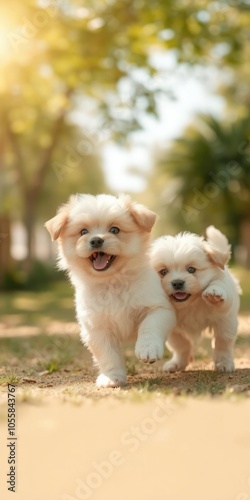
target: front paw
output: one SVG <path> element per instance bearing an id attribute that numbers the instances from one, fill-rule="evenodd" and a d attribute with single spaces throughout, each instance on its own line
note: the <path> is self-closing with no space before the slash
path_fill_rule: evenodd
<path id="1" fill-rule="evenodd" d="M 163 343 L 153 341 L 153 339 L 149 340 L 141 338 L 139 340 L 138 338 L 135 348 L 135 353 L 138 359 L 146 363 L 153 363 L 158 360 L 162 358 L 164 353 L 164 347 Z"/>
<path id="2" fill-rule="evenodd" d="M 229 373 L 234 371 L 235 370 L 234 361 L 229 359 L 227 360 L 223 359 L 225 360 L 221 360 L 215 361 L 214 367 L 215 371 L 224 372 L 225 372 Z"/>
<path id="3" fill-rule="evenodd" d="M 222 303 L 227 299 L 225 292 L 220 288 L 215 286 L 213 287 L 209 287 L 203 292 L 202 297 L 205 301 L 209 303 L 214 305 Z"/>
<path id="4" fill-rule="evenodd" d="M 97 388 L 113 388 L 122 386 L 126 384 L 126 378 L 125 374 L 112 374 L 106 375 L 102 373 L 97 377 L 96 384 Z"/>

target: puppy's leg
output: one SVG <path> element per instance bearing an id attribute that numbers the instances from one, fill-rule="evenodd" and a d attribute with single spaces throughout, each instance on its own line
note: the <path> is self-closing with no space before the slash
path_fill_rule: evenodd
<path id="1" fill-rule="evenodd" d="M 100 370 L 100 374 L 97 378 L 96 383 L 97 387 L 117 387 L 126 384 L 126 372 L 124 360 L 120 351 L 120 347 L 114 340 L 110 338 L 108 333 L 101 331 L 99 332 L 95 332 L 95 338 L 88 341 L 88 346 L 92 353 L 95 361 Z"/>
<path id="2" fill-rule="evenodd" d="M 178 330 L 174 330 L 170 334 L 167 342 L 167 346 L 173 354 L 172 358 L 166 362 L 163 366 L 163 370 L 170 372 L 180 371 L 184 371 L 187 366 L 191 360 L 192 354 L 192 345 L 188 338 L 184 337 Z"/>
<path id="3" fill-rule="evenodd" d="M 237 318 L 233 318 L 229 316 L 218 321 L 214 326 L 214 362 L 215 370 L 226 372 L 230 372 L 234 371 L 234 360 L 233 356 L 235 339 L 236 339 L 237 329 Z"/>
<path id="4" fill-rule="evenodd" d="M 149 313 L 144 319 L 140 325 L 138 331 L 138 336 L 135 348 L 136 357 L 144 362 L 152 363 L 163 357 L 166 338 L 175 326 L 176 320 L 174 311 L 167 309 L 161 307 Z"/>

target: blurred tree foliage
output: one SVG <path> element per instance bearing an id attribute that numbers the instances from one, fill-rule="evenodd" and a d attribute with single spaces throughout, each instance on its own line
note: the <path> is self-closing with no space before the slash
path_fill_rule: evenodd
<path id="1" fill-rule="evenodd" d="M 34 223 L 44 206 L 44 197 L 47 204 L 56 205 L 61 195 L 80 186 L 84 191 L 90 181 L 93 192 L 103 187 L 103 179 L 96 156 L 99 141 L 88 155 L 80 153 L 81 161 L 75 160 L 76 168 L 65 168 L 63 177 L 59 172 L 58 162 L 69 161 L 69 148 L 77 148 L 85 134 L 78 133 L 73 117 L 73 111 L 80 110 L 84 114 L 83 104 L 87 100 L 92 103 L 98 118 L 97 132 L 106 130 L 118 140 L 139 127 L 141 113 L 156 113 L 154 96 L 158 89 L 153 84 L 157 71 L 152 56 L 157 51 L 172 51 L 178 63 L 199 64 L 215 64 L 219 67 L 229 68 L 232 87 L 235 81 L 235 68 L 239 67 L 242 75 L 250 77 L 246 62 L 248 42 L 246 42 L 249 1 L 245 1 L 167 0 L 88 0 L 84 1 L 69 0 L 13 0 L 1 4 L 1 52 L 0 111 L 2 144 L 0 161 L 1 169 L 1 181 L 9 189 L 6 196 L 2 195 L 2 209 L 11 213 L 15 207 L 20 210 L 28 232 L 29 263 L 32 257 L 32 243 Z M 128 90 L 121 100 L 121 85 L 126 82 Z M 250 99 L 247 91 L 240 94 L 239 99 Z M 143 70 L 143 85 L 138 75 L 138 69 Z"/>
<path id="2" fill-rule="evenodd" d="M 158 180 L 159 199 L 157 207 L 162 214 L 162 226 L 171 223 L 180 230 L 185 230 L 203 233 L 206 226 L 212 224 L 219 227 L 226 232 L 234 246 L 240 242 L 245 248 L 248 254 L 244 257 L 249 268 L 250 266 L 250 117 L 242 118 L 232 123 L 219 121 L 211 116 L 199 116 L 195 123 L 187 128 L 181 137 L 176 139 L 168 149 L 159 157 L 157 166 L 154 175 Z"/>

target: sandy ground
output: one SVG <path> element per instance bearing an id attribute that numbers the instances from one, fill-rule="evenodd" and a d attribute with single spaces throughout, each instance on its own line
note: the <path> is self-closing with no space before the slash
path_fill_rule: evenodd
<path id="1" fill-rule="evenodd" d="M 89 351 L 81 344 L 76 322 L 63 325 L 59 322 L 49 326 L 53 329 L 42 336 L 38 333 L 22 333 L 18 327 L 8 327 L 0 332 L 0 342 L 2 346 L 0 352 L 0 377 L 4 380 L 0 387 L 0 401 L 5 398 L 7 389 L 7 382 L 4 382 L 5 377 L 10 378 L 14 373 L 18 378 L 18 390 L 24 399 L 30 396 L 35 397 L 45 396 L 49 398 L 59 397 L 63 399 L 72 399 L 78 401 L 87 397 L 99 399 L 111 395 L 126 397 L 127 392 L 142 390 L 153 392 L 162 391 L 171 394 L 178 395 L 183 393 L 216 395 L 230 392 L 243 393 L 246 397 L 250 397 L 250 315 L 242 315 L 239 319 L 239 332 L 235 350 L 235 362 L 236 370 L 233 374 L 217 373 L 212 370 L 212 359 L 211 336 L 208 332 L 197 346 L 195 358 L 186 371 L 181 373 L 169 374 L 162 372 L 163 360 L 152 365 L 148 365 L 138 361 L 134 354 L 134 344 L 127 344 L 124 349 L 128 375 L 128 385 L 122 389 L 96 389 L 95 382 L 97 371 L 94 366 Z M 56 371 L 49 371 L 46 367 L 55 363 L 56 356 Z M 69 357 L 65 362 L 65 355 Z M 5 340 L 8 339 L 8 345 Z"/>
<path id="2" fill-rule="evenodd" d="M 17 473 L 15 494 L 7 490 L 6 475 L 8 470 L 7 425 L 2 406 L 0 428 L 1 440 L 0 471 L 0 483 L 1 499 L 14 498 L 18 500 L 81 500 L 89 498 L 96 500 L 126 499 L 141 500 L 165 499 L 176 500 L 248 500 L 250 496 L 250 475 L 249 460 L 250 438 L 250 401 L 238 399 L 226 401 L 175 399 L 158 394 L 146 401 L 119 401 L 110 397 L 95 402 L 88 399 L 78 405 L 58 400 L 33 404 L 28 403 L 18 406 L 17 416 L 16 467 Z"/>
<path id="3" fill-rule="evenodd" d="M 16 390 L 16 440 L 8 439 L 7 406 L 7 381 L 0 388 L 0 499 L 31 500 L 128 500 L 250 500 L 250 316 L 242 316 L 240 320 L 239 336 L 235 351 L 236 371 L 232 374 L 215 373 L 211 369 L 211 338 L 205 337 L 198 350 L 196 359 L 185 373 L 165 374 L 161 372 L 162 362 L 148 366 L 135 360 L 133 346 L 129 345 L 125 348 L 128 372 L 128 385 L 122 389 L 96 389 L 94 382 L 96 374 L 89 352 L 80 344 L 75 323 L 61 338 L 59 322 L 51 332 L 47 332 L 46 350 L 41 352 L 44 346 L 45 337 L 39 338 L 39 332 L 2 332 L 3 365 L 1 369 L 3 376 L 13 373 L 19 375 Z M 37 370 L 41 355 L 47 359 L 52 351 L 64 353 L 72 349 L 69 360 L 52 373 Z M 7 475 L 10 470 L 8 459 L 11 453 L 10 442 L 15 449 L 15 493 L 8 491 Z M 4 341 L 8 337 L 14 341 Z"/>

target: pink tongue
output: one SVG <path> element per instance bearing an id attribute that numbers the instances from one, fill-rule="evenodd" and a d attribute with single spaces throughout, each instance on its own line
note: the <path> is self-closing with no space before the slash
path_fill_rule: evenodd
<path id="1" fill-rule="evenodd" d="M 104 254 L 102 255 L 99 253 L 98 253 L 96 258 L 93 262 L 93 265 L 95 269 L 100 270 L 104 269 L 107 263 L 109 257 L 108 254 Z"/>
<path id="2" fill-rule="evenodd" d="M 177 292 L 176 294 L 175 292 L 175 297 L 178 299 L 182 299 L 186 298 L 187 294 L 188 293 L 181 292 Z"/>

